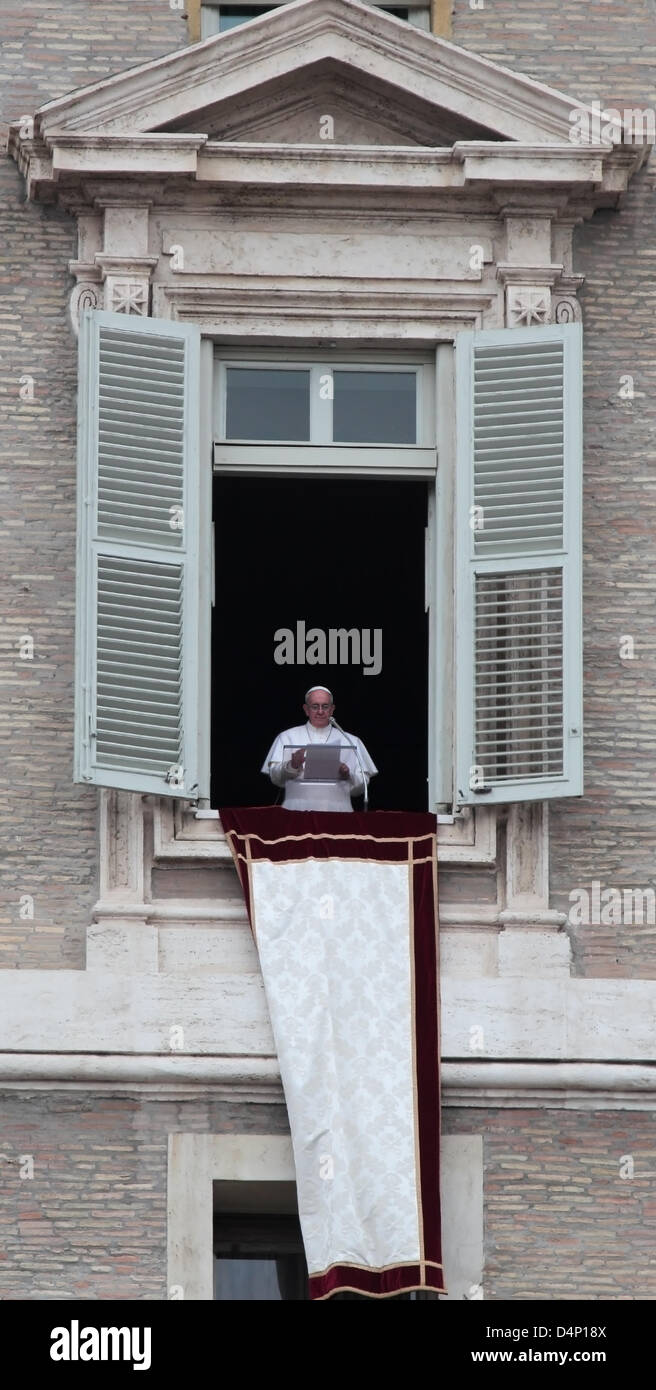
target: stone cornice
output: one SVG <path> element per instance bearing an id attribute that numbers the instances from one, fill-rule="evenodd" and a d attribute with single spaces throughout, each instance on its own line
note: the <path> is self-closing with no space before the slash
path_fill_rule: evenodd
<path id="1" fill-rule="evenodd" d="M 620 121 L 607 144 L 573 142 L 572 114 L 586 109 L 565 95 L 354 0 L 295 0 L 245 25 L 58 98 L 11 128 L 9 148 L 27 179 L 31 197 L 52 198 L 59 184 L 66 199 L 86 180 L 102 177 L 130 190 L 134 182 L 163 175 L 177 189 L 193 178 L 201 183 L 244 187 L 293 185 L 372 189 L 494 190 L 499 198 L 508 190 L 557 190 L 556 199 L 577 195 L 588 211 L 603 202 L 617 202 L 649 148 L 630 144 Z M 289 106 L 289 92 L 332 82 L 372 102 L 372 116 L 401 107 L 407 135 L 415 111 L 419 138 L 444 126 L 489 132 L 490 139 L 459 139 L 444 149 L 421 144 L 401 147 L 276 144 L 215 141 L 202 133 L 252 108 L 256 113 L 275 88 Z M 591 132 L 595 130 L 595 112 L 589 111 Z"/>
<path id="2" fill-rule="evenodd" d="M 552 286 L 562 281 L 563 265 L 516 265 L 508 263 L 497 263 L 496 275 L 501 284 L 526 285 L 542 284 Z"/>
<path id="3" fill-rule="evenodd" d="M 104 1092 L 146 1093 L 166 1100 L 172 1096 L 191 1097 L 210 1092 L 237 1101 L 283 1103 L 278 1063 L 276 1057 L 206 1056 L 100 1053 L 0 1053 L 0 1089 L 41 1089 Z M 441 1067 L 442 1101 L 444 1107 L 567 1109 L 602 1110 L 610 1109 L 653 1110 L 656 1100 L 656 1067 L 647 1065 L 566 1062 L 556 1063 L 461 1061 L 444 1060 Z"/>
<path id="4" fill-rule="evenodd" d="M 119 897 L 115 899 L 98 900 L 92 910 L 92 919 L 143 922 L 149 924 L 186 924 L 190 927 L 201 924 L 248 924 L 248 916 L 243 901 L 229 898 L 218 900 L 209 905 L 203 901 L 191 899 L 170 899 L 152 902 L 128 902 Z M 507 926 L 560 930 L 567 922 L 566 914 L 550 909 L 521 912 L 499 909 L 492 905 L 481 907 L 468 903 L 456 907 L 440 905 L 440 923 L 443 928 L 455 927 L 468 929 L 487 928 L 501 930 Z M 446 857 L 446 863 L 458 862 Z"/>
<path id="5" fill-rule="evenodd" d="M 434 347 L 436 341 L 453 339 L 453 326 L 479 328 L 494 301 L 494 290 L 441 283 L 437 292 L 429 285 L 418 293 L 403 286 L 354 288 L 341 282 L 329 288 L 291 286 L 278 280 L 273 299 L 271 286 L 197 282 L 191 276 L 187 283 L 155 285 L 153 301 L 153 315 L 202 324 L 205 332 L 213 334 L 251 333 L 261 322 L 265 311 L 270 332 L 289 333 L 299 341 L 339 337 L 342 332 L 361 340 L 399 341 L 399 322 L 403 322 L 406 347 L 425 342 Z"/>
<path id="6" fill-rule="evenodd" d="M 600 202 L 616 201 L 627 185 L 632 166 L 611 146 L 540 145 L 511 142 L 458 141 L 453 147 L 326 145 L 209 140 L 204 134 L 53 134 L 39 143 L 19 139 L 15 131 L 9 146 L 27 180 L 32 198 L 61 193 L 63 202 L 79 202 L 83 189 L 91 201 L 93 181 L 100 179 L 111 185 L 114 198 L 127 205 L 136 183 L 141 191 L 145 182 L 163 176 L 184 191 L 191 180 L 199 187 L 272 189 L 285 186 L 308 190 L 331 186 L 337 190 L 382 191 L 392 197 L 396 191 L 447 192 L 452 198 L 468 200 L 492 189 L 497 203 L 510 205 L 540 208 L 540 197 L 554 203 L 554 188 L 558 188 L 558 216 L 563 216 L 569 197 L 576 200 L 577 215 L 584 204 L 588 216 Z"/>

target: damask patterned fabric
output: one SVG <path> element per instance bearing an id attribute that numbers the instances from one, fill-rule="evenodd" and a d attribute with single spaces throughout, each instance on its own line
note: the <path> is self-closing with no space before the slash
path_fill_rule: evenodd
<path id="1" fill-rule="evenodd" d="M 438 1022 L 436 820 L 432 815 L 389 812 L 362 814 L 292 812 L 278 808 L 221 809 L 220 817 L 242 881 L 259 956 L 289 1114 L 296 1169 L 300 1220 L 310 1277 L 310 1297 L 322 1299 L 346 1290 L 381 1297 L 416 1288 L 443 1291 L 439 1203 L 439 1026 Z"/>

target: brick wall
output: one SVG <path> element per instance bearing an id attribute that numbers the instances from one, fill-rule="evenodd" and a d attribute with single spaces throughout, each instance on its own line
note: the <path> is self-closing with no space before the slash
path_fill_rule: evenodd
<path id="1" fill-rule="evenodd" d="M 656 296 L 656 155 L 634 180 L 621 211 L 601 212 L 575 232 L 575 268 L 587 277 L 581 296 L 584 318 L 585 362 L 584 588 L 585 798 L 554 803 L 550 816 L 552 905 L 569 912 L 571 890 L 590 886 L 653 889 L 656 884 L 656 643 L 654 639 L 656 536 L 656 489 L 654 483 L 656 408 L 656 324 L 653 307 Z M 647 0 L 485 0 L 484 9 L 470 9 L 469 0 L 455 0 L 453 42 L 582 99 L 617 108 L 656 108 L 656 4 Z M 573 927 L 573 945 L 577 972 L 589 976 L 656 976 L 656 922 L 634 923 L 625 911 L 623 922 Z M 620 399 L 620 376 L 634 376 L 634 401 Z M 635 659 L 620 658 L 620 637 L 633 636 Z"/>
<path id="2" fill-rule="evenodd" d="M 485 1300 L 655 1299 L 656 1295 L 654 1174 L 656 1170 L 656 1118 L 649 1113 L 620 1111 L 490 1110 L 470 1109 L 444 1112 L 444 1132 L 484 1135 Z M 633 1159 L 633 1177 L 620 1177 L 621 1171 L 630 1172 L 630 1164 L 621 1160 Z"/>
<path id="3" fill-rule="evenodd" d="M 4 1092 L 0 1097 L 0 1298 L 166 1299 L 166 1187 L 167 1137 L 169 1132 L 286 1134 L 286 1114 L 283 1105 L 233 1105 L 211 1098 L 183 1101 L 55 1092 Z M 485 1299 L 656 1298 L 654 1171 L 656 1167 L 656 1120 L 644 1112 L 446 1109 L 443 1116 L 445 1133 L 483 1134 L 485 1166 Z M 33 1155 L 34 1178 L 20 1178 L 19 1156 Z M 627 1158 L 633 1159 L 633 1178 L 619 1176 L 628 1170 Z"/>
<path id="4" fill-rule="evenodd" d="M 87 1094 L 6 1092 L 0 1098 L 0 1300 L 50 1297 L 61 1299 L 166 1299 L 166 1211 L 167 1147 L 168 1133 L 288 1133 L 286 1113 L 282 1105 L 238 1105 L 210 1099 L 189 1102 Z M 32 1155 L 34 1178 L 20 1178 L 20 1155 Z"/>
<path id="5" fill-rule="evenodd" d="M 164 0 L 23 0 L 3 6 L 0 68 L 0 522 L 2 530 L 2 592 L 0 620 L 0 753 L 5 787 L 0 803 L 0 967 L 84 966 L 84 933 L 98 890 L 96 791 L 72 784 L 74 609 L 76 344 L 66 316 L 71 283 L 66 262 L 77 254 L 75 221 L 52 208 L 26 202 L 23 181 L 5 154 L 8 124 L 47 101 L 104 76 L 186 44 L 186 20 Z M 19 659 L 19 638 L 26 634 L 34 640 L 34 659 Z M 34 400 L 20 399 L 22 375 L 34 379 Z M 33 897 L 33 918 L 20 916 L 23 895 Z"/>

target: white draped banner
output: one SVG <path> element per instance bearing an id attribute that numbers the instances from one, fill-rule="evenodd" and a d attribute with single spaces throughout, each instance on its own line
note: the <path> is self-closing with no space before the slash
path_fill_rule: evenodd
<path id="1" fill-rule="evenodd" d="M 439 1058 L 435 817 L 423 814 L 384 812 L 352 814 L 292 812 L 278 808 L 236 808 L 219 812 L 244 888 L 260 960 L 288 1110 L 295 1160 L 300 1218 L 313 1298 L 324 1298 L 348 1290 L 379 1297 L 419 1288 L 443 1291 L 439 1209 Z"/>

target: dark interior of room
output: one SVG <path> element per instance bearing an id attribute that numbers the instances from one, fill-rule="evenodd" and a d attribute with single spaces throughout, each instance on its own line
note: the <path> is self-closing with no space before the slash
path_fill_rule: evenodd
<path id="1" fill-rule="evenodd" d="M 427 487 L 421 482 L 337 479 L 216 477 L 214 495 L 217 601 L 213 615 L 212 654 L 212 805 L 272 805 L 282 795 L 259 770 L 278 731 L 304 723 L 303 694 L 313 682 L 325 682 L 335 695 L 335 716 L 348 733 L 360 735 L 379 771 L 370 786 L 370 809 L 426 810 L 427 806 L 427 618 L 424 606 L 424 533 L 427 511 Z M 297 622 L 309 629 L 358 629 L 381 630 L 382 670 L 365 676 L 362 663 L 316 665 L 299 662 Z M 295 664 L 278 664 L 274 658 L 277 630 L 290 629 L 295 639 Z"/>

